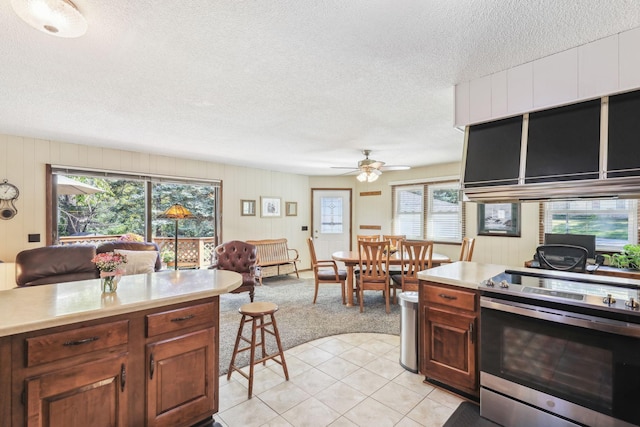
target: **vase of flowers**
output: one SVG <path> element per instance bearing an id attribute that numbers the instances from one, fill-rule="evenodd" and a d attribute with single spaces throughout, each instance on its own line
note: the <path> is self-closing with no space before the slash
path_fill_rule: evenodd
<path id="1" fill-rule="evenodd" d="M 122 275 L 122 267 L 127 261 L 126 255 L 114 252 L 98 253 L 92 260 L 92 261 L 100 271 L 101 286 L 102 292 L 109 293 L 116 292 L 118 284 Z"/>

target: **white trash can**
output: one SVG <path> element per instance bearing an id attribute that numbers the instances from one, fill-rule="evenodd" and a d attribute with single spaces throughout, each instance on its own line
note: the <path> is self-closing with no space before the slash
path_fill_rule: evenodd
<path id="1" fill-rule="evenodd" d="M 418 342 L 418 292 L 403 292 L 398 295 L 401 310 L 400 321 L 400 365 L 407 370 L 416 373 L 418 372 L 418 356 L 417 352 Z"/>

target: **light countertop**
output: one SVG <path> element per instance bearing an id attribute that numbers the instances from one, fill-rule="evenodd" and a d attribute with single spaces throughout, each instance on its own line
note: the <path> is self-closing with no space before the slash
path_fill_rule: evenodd
<path id="1" fill-rule="evenodd" d="M 490 278 L 507 270 L 533 274 L 543 274 L 547 277 L 562 279 L 572 275 L 572 280 L 579 281 L 582 279 L 590 282 L 597 281 L 604 284 L 617 286 L 632 287 L 640 287 L 640 280 L 597 275 L 586 273 L 573 273 L 558 271 L 519 267 L 512 267 L 503 265 L 491 264 L 486 264 L 474 262 L 454 262 L 456 263 L 446 264 L 427 270 L 418 273 L 418 279 L 423 280 L 452 285 L 472 289 L 478 289 L 482 281 Z"/>
<path id="2" fill-rule="evenodd" d="M 481 281 L 485 280 L 505 271 L 508 267 L 503 265 L 489 264 L 485 264 L 473 262 L 460 261 L 455 263 L 446 264 L 417 273 L 420 280 L 432 281 L 438 283 L 447 284 L 477 290 Z"/>
<path id="3" fill-rule="evenodd" d="M 115 294 L 102 294 L 99 279 L 36 286 L 0 291 L 0 337 L 41 329 L 96 319 L 216 296 L 230 292 L 241 286 L 242 276 L 235 272 L 219 270 L 178 270 L 126 276 L 122 276 Z"/>

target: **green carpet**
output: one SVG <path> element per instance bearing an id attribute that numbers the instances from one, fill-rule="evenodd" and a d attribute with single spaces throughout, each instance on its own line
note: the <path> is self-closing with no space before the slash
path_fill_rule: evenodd
<path id="1" fill-rule="evenodd" d="M 339 285 L 321 284 L 316 305 L 312 304 L 314 289 L 313 279 L 299 279 L 293 276 L 281 276 L 272 278 L 264 279 L 264 285 L 256 287 L 254 301 L 266 301 L 275 303 L 280 307 L 275 315 L 283 346 L 285 350 L 315 339 L 338 334 L 361 332 L 370 332 L 399 335 L 400 329 L 400 305 L 391 303 L 391 314 L 386 314 L 382 291 L 365 291 L 365 313 L 360 313 L 358 307 L 347 307 L 341 303 L 341 295 Z M 240 306 L 250 302 L 248 292 L 239 294 L 225 294 L 220 297 L 220 359 L 219 363 L 221 375 L 227 372 L 233 350 L 241 316 L 238 312 Z M 239 366 L 247 366 L 249 352 L 243 352 L 236 361 Z M 273 351 L 275 347 L 268 338 L 268 351 Z"/>

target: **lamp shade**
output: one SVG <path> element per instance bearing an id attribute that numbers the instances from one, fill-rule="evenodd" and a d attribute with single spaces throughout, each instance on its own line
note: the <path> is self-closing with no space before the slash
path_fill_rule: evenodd
<path id="1" fill-rule="evenodd" d="M 159 218 L 174 219 L 178 219 L 193 218 L 194 216 L 189 210 L 180 204 L 175 204 L 171 206 L 161 214 L 157 217 Z"/>
<path id="2" fill-rule="evenodd" d="M 59 37 L 70 38 L 79 37 L 86 33 L 88 25 L 85 19 L 75 5 L 69 0 L 11 0 L 12 6 L 17 15 L 29 25 L 45 33 Z"/>

